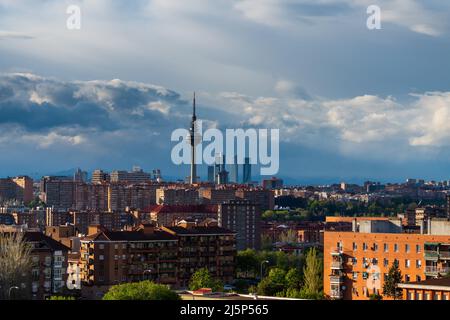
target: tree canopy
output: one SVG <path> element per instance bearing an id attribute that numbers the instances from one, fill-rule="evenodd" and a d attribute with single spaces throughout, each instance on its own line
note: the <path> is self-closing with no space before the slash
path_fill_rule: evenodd
<path id="1" fill-rule="evenodd" d="M 176 293 L 168 288 L 166 285 L 156 284 L 150 281 L 146 280 L 141 282 L 129 283 L 121 284 L 112 286 L 106 294 L 104 295 L 103 300 L 181 300 L 180 296 Z"/>
<path id="2" fill-rule="evenodd" d="M 197 270 L 191 277 L 189 285 L 190 290 L 197 290 L 201 288 L 210 288 L 215 292 L 219 292 L 223 291 L 223 287 L 224 287 L 223 283 L 218 279 L 215 279 L 209 272 L 207 268 L 202 268 L 198 270 Z"/>

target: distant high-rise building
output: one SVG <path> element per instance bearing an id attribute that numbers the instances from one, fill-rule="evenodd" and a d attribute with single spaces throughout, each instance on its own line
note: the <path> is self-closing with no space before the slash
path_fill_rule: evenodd
<path id="1" fill-rule="evenodd" d="M 108 182 L 110 181 L 110 177 L 108 173 L 102 171 L 97 169 L 93 172 L 91 180 L 92 183 L 99 183 Z"/>
<path id="2" fill-rule="evenodd" d="M 79 182 L 83 182 L 83 183 L 87 181 L 87 173 L 86 171 L 82 171 L 79 167 L 75 172 L 74 175 L 74 181 Z"/>
<path id="3" fill-rule="evenodd" d="M 151 174 L 149 173 L 144 172 L 141 168 L 137 167 L 133 167 L 133 171 L 129 172 L 120 170 L 112 171 L 110 175 L 110 181 L 113 182 L 123 182 L 127 183 L 134 184 L 149 182 L 151 179 Z"/>
<path id="4" fill-rule="evenodd" d="M 4 178 L 0 179 L 0 202 L 11 200 L 16 200 L 20 202 L 28 203 L 33 200 L 33 181 L 30 177 L 26 176 L 20 176 L 12 178 Z"/>
<path id="5" fill-rule="evenodd" d="M 76 183 L 74 182 L 72 177 L 60 176 L 46 176 L 41 179 L 40 188 L 41 196 L 41 200 L 47 204 L 47 206 L 52 207 L 63 209 L 68 209 L 73 208 L 74 203 L 75 185 Z"/>
<path id="6" fill-rule="evenodd" d="M 218 172 L 217 180 L 217 184 L 227 184 L 229 181 L 228 176 L 228 172 L 225 170 Z"/>
<path id="7" fill-rule="evenodd" d="M 270 189 L 268 190 L 278 189 L 283 187 L 283 180 L 275 177 L 270 178 L 272 179 L 265 179 L 262 181 L 262 185 L 264 189 Z"/>
<path id="8" fill-rule="evenodd" d="M 233 162 L 230 166 L 230 182 L 234 183 L 238 183 L 239 182 L 238 175 L 238 171 L 237 156 L 234 156 Z"/>
<path id="9" fill-rule="evenodd" d="M 196 159 L 195 150 L 197 142 L 197 138 L 196 117 L 196 106 L 195 93 L 194 91 L 193 104 L 193 111 L 190 130 L 189 136 L 191 148 L 191 162 L 190 179 L 190 183 L 194 185 L 197 181 L 197 174 Z"/>
<path id="10" fill-rule="evenodd" d="M 242 182 L 245 184 L 250 183 L 252 178 L 251 177 L 251 167 L 250 158 L 248 157 L 247 156 L 244 160 L 243 169 L 243 173 Z"/>
<path id="11" fill-rule="evenodd" d="M 213 183 L 214 183 L 215 179 L 215 173 L 214 175 L 215 169 L 215 167 L 213 166 L 208 166 L 208 177 L 207 181 Z"/>
<path id="12" fill-rule="evenodd" d="M 236 246 L 237 250 L 254 249 L 259 251 L 261 244 L 261 211 L 260 206 L 248 200 L 229 200 L 218 205 L 218 224 L 219 226 L 236 232 Z"/>

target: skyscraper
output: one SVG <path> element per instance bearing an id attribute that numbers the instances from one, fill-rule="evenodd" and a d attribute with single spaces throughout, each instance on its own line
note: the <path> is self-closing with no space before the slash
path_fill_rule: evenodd
<path id="1" fill-rule="evenodd" d="M 237 156 L 234 156 L 234 160 L 232 164 L 230 166 L 230 182 L 234 183 L 238 183 L 239 182 L 238 175 L 238 171 Z"/>
<path id="2" fill-rule="evenodd" d="M 213 166 L 208 166 L 208 182 L 214 183 L 215 181 L 215 167 Z"/>
<path id="3" fill-rule="evenodd" d="M 244 159 L 243 170 L 243 174 L 242 181 L 244 184 L 252 182 L 251 181 L 251 168 L 250 159 L 251 158 L 247 157 Z"/>
<path id="4" fill-rule="evenodd" d="M 192 184 L 196 183 L 197 174 L 196 167 L 195 159 L 196 133 L 196 108 L 195 93 L 194 91 L 193 104 L 193 113 L 191 122 L 190 133 L 191 156 L 191 164 L 190 179 L 190 183 Z"/>

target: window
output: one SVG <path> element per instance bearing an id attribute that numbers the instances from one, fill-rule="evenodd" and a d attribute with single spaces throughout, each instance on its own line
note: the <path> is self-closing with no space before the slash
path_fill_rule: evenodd
<path id="1" fill-rule="evenodd" d="M 424 295 L 424 300 L 431 300 L 431 296 L 429 292 L 426 292 Z"/>
<path id="2" fill-rule="evenodd" d="M 439 294 L 436 292 L 434 292 L 433 297 L 434 300 L 441 300 L 439 298 Z"/>
<path id="3" fill-rule="evenodd" d="M 117 251 L 118 247 L 118 244 L 115 244 L 114 246 L 114 250 L 115 248 Z"/>
<path id="4" fill-rule="evenodd" d="M 405 276 L 405 282 L 409 282 L 410 281 L 410 277 L 407 273 Z"/>
<path id="5" fill-rule="evenodd" d="M 378 244 L 374 243 L 373 245 L 373 249 L 374 251 L 378 251 Z"/>
<path id="6" fill-rule="evenodd" d="M 354 257 L 352 259 L 352 263 L 355 267 L 357 264 L 357 259 L 358 258 Z"/>
<path id="7" fill-rule="evenodd" d="M 358 277 L 358 273 L 357 272 L 353 272 L 352 278 L 354 278 L 352 279 L 356 281 Z"/>
<path id="8" fill-rule="evenodd" d="M 421 281 L 421 276 L 417 275 L 416 277 L 416 281 L 419 282 Z"/>
<path id="9" fill-rule="evenodd" d="M 410 245 L 409 244 L 405 244 L 405 252 L 408 253 L 410 252 Z"/>
<path id="10" fill-rule="evenodd" d="M 386 242 L 384 245 L 384 252 L 388 252 L 389 248 L 389 246 Z"/>
<path id="11" fill-rule="evenodd" d="M 368 246 L 367 245 L 364 241 L 363 246 L 363 250 L 366 251 L 367 251 Z"/>
<path id="12" fill-rule="evenodd" d="M 416 260 L 416 268 L 421 268 L 421 264 L 422 266 L 421 261 L 421 260 Z"/>
<path id="13" fill-rule="evenodd" d="M 409 259 L 405 259 L 405 268 L 409 268 L 410 266 L 410 260 Z"/>
<path id="14" fill-rule="evenodd" d="M 373 258 L 372 260 L 372 264 L 374 265 L 378 265 L 378 259 L 377 258 Z"/>
<path id="15" fill-rule="evenodd" d="M 389 260 L 385 258 L 384 259 L 383 263 L 384 267 L 390 266 L 389 265 Z"/>
<path id="16" fill-rule="evenodd" d="M 99 249 L 103 250 L 104 248 L 104 244 L 99 244 Z"/>
<path id="17" fill-rule="evenodd" d="M 357 249 L 357 243 L 353 242 L 353 251 L 356 251 Z"/>
<path id="18" fill-rule="evenodd" d="M 104 256 L 103 255 L 99 255 L 99 260 L 104 260 Z"/>
<path id="19" fill-rule="evenodd" d="M 394 252 L 398 252 L 398 244 L 394 244 Z"/>
<path id="20" fill-rule="evenodd" d="M 419 253 L 421 252 L 421 247 L 418 243 L 416 246 L 416 252 Z"/>

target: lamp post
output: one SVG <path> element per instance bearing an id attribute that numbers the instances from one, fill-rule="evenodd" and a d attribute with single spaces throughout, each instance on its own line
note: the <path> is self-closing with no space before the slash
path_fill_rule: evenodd
<path id="1" fill-rule="evenodd" d="M 260 271 L 260 280 L 262 280 L 263 276 L 263 267 L 264 263 L 270 264 L 269 263 L 269 261 L 267 260 L 265 260 L 261 262 Z"/>
<path id="2" fill-rule="evenodd" d="M 152 269 L 147 269 L 143 271 L 143 281 L 145 276 L 146 273 L 150 273 L 151 275 Z"/>
<path id="3" fill-rule="evenodd" d="M 19 287 L 15 286 L 11 286 L 9 289 L 9 300 L 11 300 L 11 291 L 12 289 L 16 289 L 19 290 Z"/>

